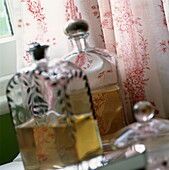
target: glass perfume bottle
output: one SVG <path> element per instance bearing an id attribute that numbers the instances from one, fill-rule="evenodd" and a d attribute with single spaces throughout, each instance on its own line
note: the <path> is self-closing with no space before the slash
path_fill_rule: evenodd
<path id="1" fill-rule="evenodd" d="M 160 170 L 169 169 L 169 120 L 157 118 L 154 118 L 155 114 L 155 110 L 151 103 L 147 101 L 141 101 L 137 103 L 136 103 L 133 108 L 135 117 L 137 121 L 137 122 L 131 124 L 122 129 L 115 133 L 113 138 L 112 138 L 110 143 L 111 145 L 112 150 L 124 149 L 124 153 L 126 152 L 125 148 L 137 144 L 144 144 L 146 148 L 147 156 L 147 165 L 146 169 L 149 170 L 153 170 L 157 169 Z"/>
<path id="2" fill-rule="evenodd" d="M 88 31 L 88 24 L 85 20 L 78 19 L 74 20 L 70 20 L 66 25 L 64 31 L 66 35 L 67 35 L 73 46 L 73 50 L 63 58 L 67 61 L 74 63 L 78 66 L 82 68 L 87 75 L 89 82 L 92 94 L 92 99 L 94 104 L 94 108 L 96 113 L 96 117 L 99 125 L 99 129 L 103 140 L 108 136 L 112 134 L 126 125 L 127 119 L 126 115 L 124 113 L 123 108 L 123 104 L 121 95 L 120 90 L 118 73 L 116 59 L 116 54 L 111 54 L 105 50 L 89 46 L 87 42 L 87 38 L 89 34 Z M 83 94 L 79 94 L 80 98 L 83 98 Z"/>
<path id="3" fill-rule="evenodd" d="M 77 164 L 82 161 L 97 157 L 97 156 L 102 155 L 102 146 L 99 132 L 98 131 L 97 124 L 91 98 L 90 89 L 88 83 L 87 77 L 81 69 L 72 63 L 65 61 L 61 61 L 57 63 L 52 61 L 48 62 L 46 55 L 46 51 L 48 46 L 35 43 L 30 50 L 33 54 L 34 58 L 36 61 L 32 67 L 25 69 L 14 75 L 8 84 L 6 93 L 10 110 L 15 128 L 24 165 L 25 169 L 53 169 L 62 168 L 73 164 Z M 76 103 L 72 102 L 71 95 L 76 95 L 77 91 L 82 91 L 86 93 L 85 108 L 79 115 L 78 110 L 74 109 Z M 88 129 L 90 129 L 90 133 L 88 133 Z M 78 83 L 78 86 L 74 86 Z"/>

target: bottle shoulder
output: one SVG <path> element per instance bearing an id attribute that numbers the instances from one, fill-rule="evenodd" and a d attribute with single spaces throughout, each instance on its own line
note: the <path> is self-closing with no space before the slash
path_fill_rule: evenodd
<path id="1" fill-rule="evenodd" d="M 70 59 L 76 57 L 78 57 L 76 56 L 80 54 L 83 55 L 81 54 L 87 55 L 91 55 L 91 56 L 93 55 L 91 54 L 96 55 L 100 58 L 104 60 L 105 59 L 111 61 L 109 62 L 116 60 L 117 57 L 115 56 L 117 56 L 116 53 L 112 52 L 109 52 L 108 50 L 95 47 L 89 47 L 81 51 L 75 50 L 71 51 L 67 54 L 63 56 L 63 59 L 67 59 L 65 60 Z"/>
<path id="2" fill-rule="evenodd" d="M 116 58 L 116 54 L 114 54 L 114 55 L 106 50 L 98 48 L 89 48 L 83 51 L 73 51 L 71 52 L 65 56 L 64 55 L 64 59 L 70 61 L 74 63 L 78 66 L 82 68 L 83 72 L 84 70 L 87 75 L 90 83 L 91 88 L 97 88 L 101 86 L 106 86 L 109 84 L 116 84 L 117 82 L 117 75 Z"/>

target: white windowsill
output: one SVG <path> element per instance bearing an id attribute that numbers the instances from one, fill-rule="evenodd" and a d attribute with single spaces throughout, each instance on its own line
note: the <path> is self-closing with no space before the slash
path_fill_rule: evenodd
<path id="1" fill-rule="evenodd" d="M 2 96 L 4 97 L 0 97 L 0 109 L 1 107 L 0 112 L 0 116 L 5 114 L 9 113 L 9 108 L 7 102 L 6 96 Z"/>
<path id="2" fill-rule="evenodd" d="M 7 43 L 13 41 L 15 41 L 16 40 L 14 36 L 10 36 L 6 37 L 0 38 L 0 44 Z"/>
<path id="3" fill-rule="evenodd" d="M 0 77 L 0 115 L 2 115 L 8 113 L 9 113 L 9 108 L 7 103 L 6 92 L 5 94 L 6 90 L 6 87 L 9 80 L 12 76 L 13 75 L 7 75 L 9 76 Z"/>

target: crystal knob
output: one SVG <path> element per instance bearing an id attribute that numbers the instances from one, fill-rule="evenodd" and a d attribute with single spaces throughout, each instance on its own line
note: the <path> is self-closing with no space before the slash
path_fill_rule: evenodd
<path id="1" fill-rule="evenodd" d="M 73 20 L 69 20 L 66 24 L 64 29 L 64 33 L 68 36 L 74 36 L 78 35 L 83 34 L 86 32 L 88 32 L 89 27 L 87 21 L 80 19 L 77 19 Z"/>
<path id="2" fill-rule="evenodd" d="M 49 46 L 47 45 L 43 45 L 39 43 L 36 42 L 34 43 L 29 44 L 29 48 L 28 52 L 32 54 L 33 54 L 33 56 L 35 60 L 39 60 L 43 58 L 45 58 L 46 53 L 45 55 L 47 49 L 48 49 Z"/>
<path id="3" fill-rule="evenodd" d="M 140 122 L 147 122 L 153 119 L 155 110 L 153 106 L 150 102 L 146 101 L 141 101 L 137 103 L 136 103 L 133 108 L 134 112 L 134 115 L 137 121 Z"/>

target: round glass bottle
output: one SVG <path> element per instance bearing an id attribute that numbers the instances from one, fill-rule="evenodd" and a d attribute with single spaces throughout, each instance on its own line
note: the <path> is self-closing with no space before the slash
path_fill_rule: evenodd
<path id="1" fill-rule="evenodd" d="M 116 59 L 116 54 L 111 54 L 107 51 L 103 49 L 92 47 L 90 47 L 86 40 L 89 34 L 88 31 L 89 27 L 87 22 L 85 20 L 78 19 L 74 20 L 70 20 L 66 25 L 64 30 L 65 34 L 70 38 L 68 39 L 72 42 L 73 50 L 63 58 L 66 60 L 68 60 L 74 63 L 78 66 L 82 68 L 87 75 L 92 94 L 92 99 L 94 104 L 94 108 L 96 113 L 96 117 L 99 125 L 99 128 L 102 138 L 105 139 L 110 135 L 123 127 L 127 124 L 127 118 L 123 110 L 123 104 L 120 91 L 118 73 Z M 81 98 L 83 98 L 83 94 L 81 94 Z"/>

